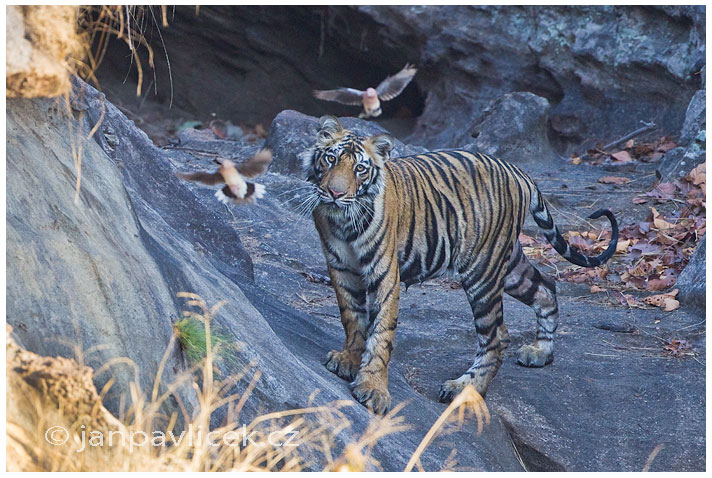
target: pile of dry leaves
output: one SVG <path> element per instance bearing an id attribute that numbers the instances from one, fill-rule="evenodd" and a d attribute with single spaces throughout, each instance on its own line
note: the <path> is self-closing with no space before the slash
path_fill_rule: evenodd
<path id="1" fill-rule="evenodd" d="M 624 145 L 622 149 L 615 152 L 606 151 L 598 147 L 588 150 L 586 154 L 582 156 L 573 156 L 571 160 L 571 164 L 580 164 L 584 158 L 590 160 L 589 164 L 596 165 L 607 161 L 620 164 L 634 161 L 649 162 L 660 160 L 666 152 L 678 146 L 668 138 L 663 136 L 657 140 L 650 142 L 637 142 L 633 139 L 628 140 Z"/>
<path id="2" fill-rule="evenodd" d="M 616 254 L 613 259 L 603 266 L 591 269 L 571 265 L 558 255 L 544 239 L 522 235 L 520 239 L 528 255 L 551 267 L 559 280 L 591 284 L 591 293 L 606 292 L 610 289 L 620 292 L 615 299 L 627 307 L 657 306 L 667 311 L 675 309 L 680 305 L 675 298 L 678 290 L 650 296 L 640 300 L 626 292 L 637 291 L 658 292 L 671 288 L 676 282 L 679 274 L 686 265 L 705 232 L 706 224 L 706 170 L 704 162 L 679 181 L 657 183 L 650 192 L 632 198 L 635 204 L 649 204 L 649 213 L 645 220 L 621 228 Z M 584 232 L 570 231 L 564 235 L 570 244 L 586 255 L 597 255 L 604 251 L 611 237 L 611 230 L 592 230 Z M 657 206 L 674 202 L 674 210 L 666 215 L 658 211 Z"/>

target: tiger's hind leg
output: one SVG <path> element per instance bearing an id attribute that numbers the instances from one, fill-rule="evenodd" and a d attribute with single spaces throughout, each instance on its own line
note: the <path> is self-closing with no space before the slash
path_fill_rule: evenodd
<path id="1" fill-rule="evenodd" d="M 446 402 L 451 400 L 469 384 L 474 386 L 478 393 L 484 395 L 491 380 L 496 374 L 502 363 L 503 353 L 509 342 L 509 336 L 503 321 L 503 309 L 502 305 L 503 289 L 502 271 L 494 274 L 490 281 L 468 286 L 467 280 L 462 282 L 473 312 L 478 340 L 478 349 L 473 365 L 462 375 L 456 379 L 446 381 L 441 387 L 439 395 L 440 401 Z"/>
<path id="2" fill-rule="evenodd" d="M 504 291 L 511 296 L 534 309 L 537 319 L 537 325 L 536 338 L 534 344 L 523 345 L 517 352 L 517 362 L 521 365 L 529 367 L 543 367 L 553 361 L 554 335 L 558 325 L 558 307 L 556 295 L 556 286 L 554 280 L 540 273 L 529 261 L 522 251 L 521 244 L 517 241 L 514 247 L 504 284 Z"/>

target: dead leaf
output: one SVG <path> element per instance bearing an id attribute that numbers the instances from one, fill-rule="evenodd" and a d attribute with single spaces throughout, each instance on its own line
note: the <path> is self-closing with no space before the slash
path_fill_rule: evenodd
<path id="1" fill-rule="evenodd" d="M 670 274 L 661 277 L 657 279 L 653 279 L 649 280 L 646 289 L 652 292 L 664 290 L 674 285 L 677 280 L 677 276 Z"/>
<path id="2" fill-rule="evenodd" d="M 629 239 L 625 239 L 627 240 L 619 240 L 616 247 L 616 253 L 626 253 L 628 249 L 628 248 L 631 244 L 631 240 Z"/>
<path id="3" fill-rule="evenodd" d="M 624 146 L 625 149 L 629 149 L 633 147 L 635 143 L 635 140 L 633 139 L 631 139 L 627 141 Z"/>
<path id="4" fill-rule="evenodd" d="M 519 241 L 522 246 L 531 246 L 536 243 L 536 239 L 535 238 L 522 233 L 520 233 L 519 237 Z"/>
<path id="5" fill-rule="evenodd" d="M 615 160 L 619 162 L 628 162 L 632 161 L 632 157 L 631 156 L 627 151 L 624 150 L 611 154 L 611 157 Z"/>
<path id="6" fill-rule="evenodd" d="M 651 191 L 646 194 L 646 196 L 655 198 L 661 201 L 674 199 L 673 198 L 677 189 L 677 187 L 674 183 L 664 182 L 659 184 Z"/>
<path id="7" fill-rule="evenodd" d="M 590 291 L 593 295 L 593 293 L 603 292 L 607 291 L 605 290 L 607 289 L 594 285 L 592 287 L 591 285 Z"/>
<path id="8" fill-rule="evenodd" d="M 655 227 L 659 230 L 663 231 L 671 229 L 675 229 L 676 225 L 672 223 L 666 221 L 663 215 L 658 212 L 654 207 L 650 207 L 653 214 L 653 223 Z"/>
<path id="9" fill-rule="evenodd" d="M 669 339 L 666 345 L 662 346 L 664 350 L 674 356 L 679 357 L 685 355 L 693 355 L 691 346 L 687 340 Z"/>
<path id="10" fill-rule="evenodd" d="M 661 144 L 657 147 L 657 151 L 664 153 L 676 147 L 676 143 L 668 141 Z"/>
<path id="11" fill-rule="evenodd" d="M 690 172 L 688 176 L 690 180 L 693 184 L 698 186 L 706 182 L 706 163 L 702 163 L 699 165 Z"/>
<path id="12" fill-rule="evenodd" d="M 267 131 L 264 126 L 260 123 L 259 123 L 255 125 L 255 134 L 261 138 L 266 138 L 267 136 Z"/>
<path id="13" fill-rule="evenodd" d="M 599 178 L 598 182 L 600 183 L 607 184 L 625 184 L 630 183 L 631 179 L 623 177 L 609 176 L 606 176 Z"/>
<path id="14" fill-rule="evenodd" d="M 644 303 L 655 306 L 661 308 L 665 311 L 671 311 L 679 308 L 679 302 L 675 299 L 680 289 L 675 289 L 668 293 L 655 295 L 644 298 L 643 301 Z"/>

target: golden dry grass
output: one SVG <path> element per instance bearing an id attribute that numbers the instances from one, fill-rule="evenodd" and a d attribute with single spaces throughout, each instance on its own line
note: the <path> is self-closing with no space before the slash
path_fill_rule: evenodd
<path id="1" fill-rule="evenodd" d="M 64 383 L 55 393 L 29 380 L 8 369 L 8 415 L 7 439 L 8 471 L 296 471 L 320 469 L 328 471 L 357 471 L 381 469 L 381 464 L 371 456 L 373 448 L 386 436 L 411 430 L 398 413 L 405 404 L 400 404 L 384 417 L 374 417 L 362 436 L 346 445 L 338 456 L 334 456 L 335 437 L 351 426 L 343 411 L 345 407 L 359 406 L 350 400 L 264 414 L 245 424 L 241 424 L 240 414 L 261 375 L 253 367 L 221 380 L 214 372 L 214 348 L 210 343 L 211 320 L 223 303 L 210 307 L 197 295 L 181 292 L 191 309 L 188 314 L 204 323 L 206 340 L 205 359 L 183 372 L 172 384 L 162 385 L 161 378 L 169 355 L 176 345 L 175 334 L 159 365 L 154 385 L 149 392 L 141 390 L 138 381 L 131 383 L 129 391 L 131 406 L 120 422 L 101 405 L 101 399 L 113 385 L 113 379 L 97 394 L 91 382 L 92 370 L 67 359 L 45 359 L 13 346 L 13 354 L 25 354 L 22 363 L 27 364 L 36 358 L 43 366 L 55 360 L 63 367 L 62 377 L 77 375 L 73 392 L 60 391 L 73 388 Z M 422 440 L 405 470 L 422 469 L 419 459 L 424 450 L 443 432 L 457 430 L 471 414 L 476 417 L 479 432 L 489 420 L 489 414 L 483 400 L 474 389 L 468 388 L 454 400 Z M 188 412 L 177 391 L 186 384 L 194 390 L 197 404 L 193 412 Z M 214 411 L 227 406 L 227 419 L 221 427 L 211 427 L 210 418 Z M 237 382 L 248 383 L 242 394 L 230 393 Z M 166 406 L 170 396 L 177 399 L 179 411 Z M 48 442 L 52 439 L 67 438 L 62 445 L 53 445 Z M 277 443 L 299 446 L 271 446 Z M 69 370 L 71 362 L 78 372 Z"/>

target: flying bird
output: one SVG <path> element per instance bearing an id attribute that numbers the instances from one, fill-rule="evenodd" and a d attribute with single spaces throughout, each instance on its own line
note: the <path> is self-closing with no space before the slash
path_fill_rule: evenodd
<path id="1" fill-rule="evenodd" d="M 184 179 L 209 185 L 224 184 L 226 185 L 215 193 L 216 198 L 225 205 L 231 202 L 238 204 L 253 204 L 264 195 L 265 189 L 264 185 L 246 180 L 256 177 L 264 173 L 272 160 L 272 153 L 268 150 L 264 149 L 259 151 L 250 159 L 244 162 L 236 164 L 230 160 L 216 160 L 219 166 L 216 172 L 177 173 L 178 176 Z"/>
<path id="2" fill-rule="evenodd" d="M 314 90 L 313 94 L 316 98 L 327 101 L 332 101 L 350 105 L 362 105 L 363 109 L 358 118 L 379 117 L 382 113 L 380 101 L 388 101 L 396 97 L 402 92 L 412 79 L 418 70 L 410 64 L 406 64 L 404 68 L 396 74 L 388 77 L 384 80 L 375 88 L 370 87 L 363 91 L 357 89 L 344 87 L 332 90 Z"/>

